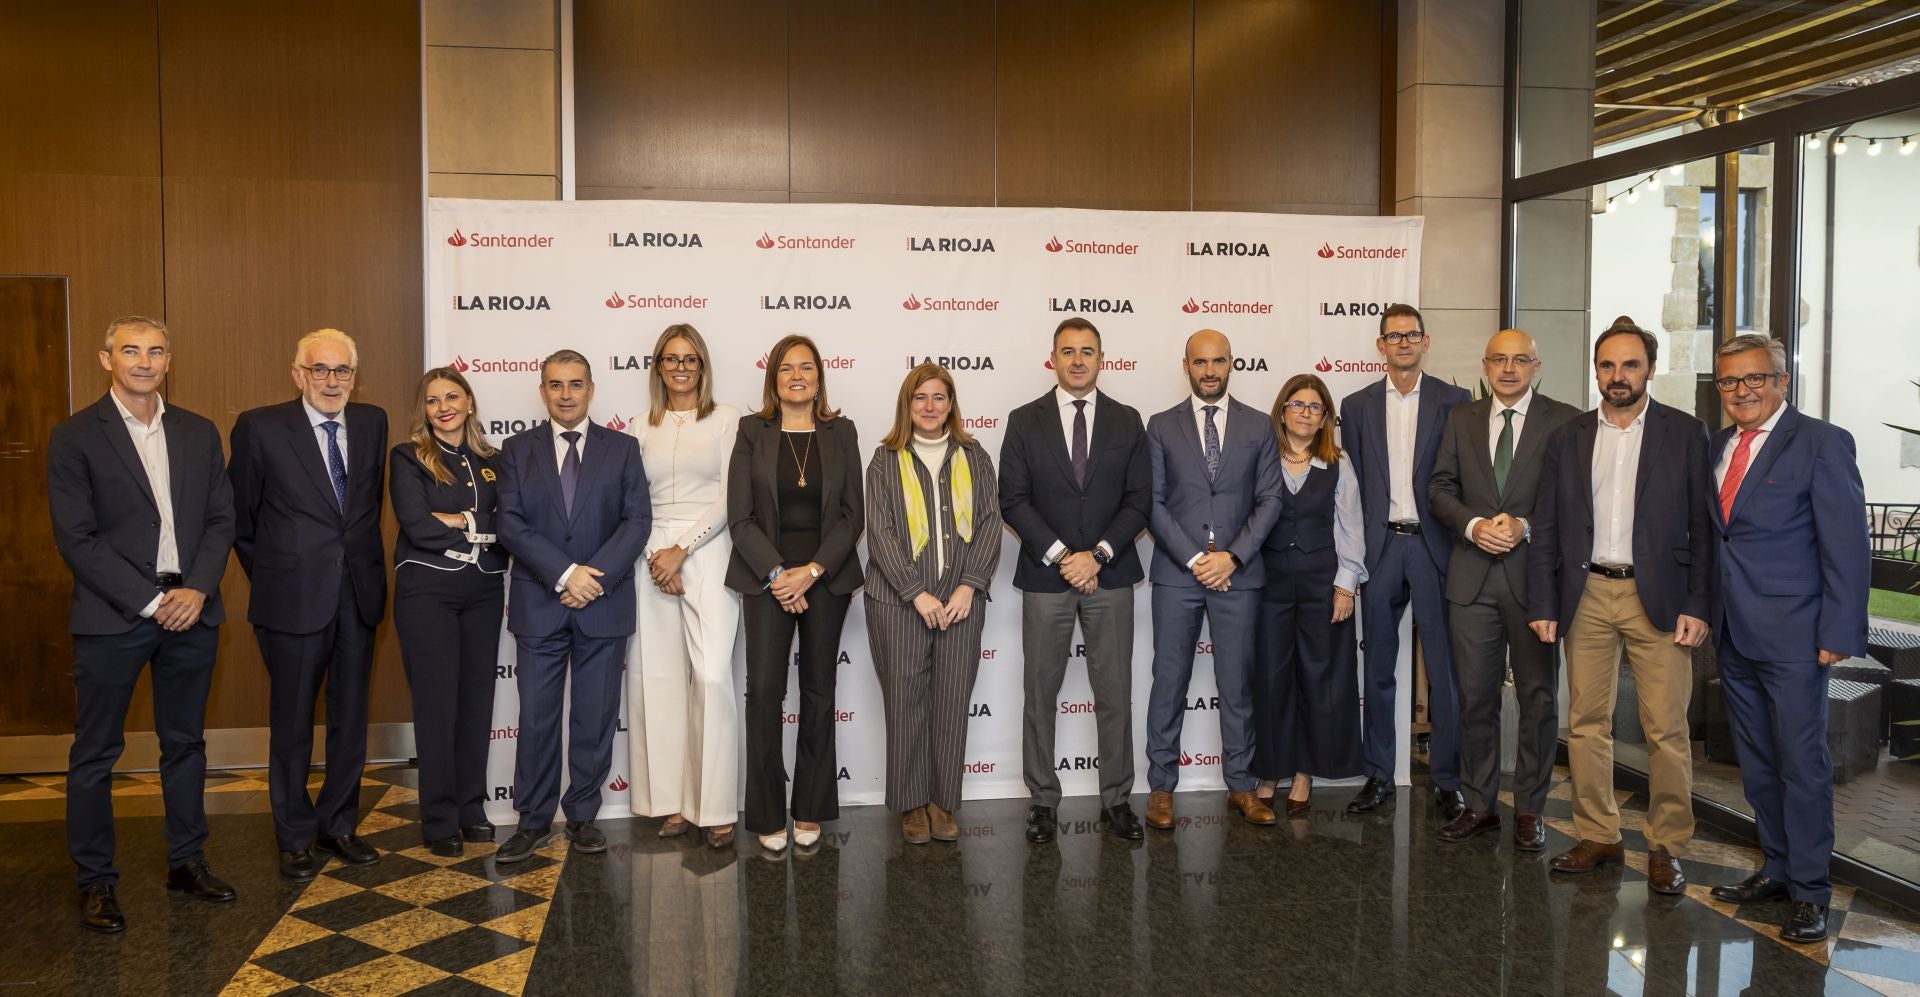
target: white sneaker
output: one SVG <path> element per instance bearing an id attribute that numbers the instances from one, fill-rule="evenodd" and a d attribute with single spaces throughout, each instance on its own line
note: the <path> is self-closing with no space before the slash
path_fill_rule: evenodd
<path id="1" fill-rule="evenodd" d="M 788 832 L 784 829 L 776 834 L 760 835 L 759 840 L 764 849 L 776 853 L 784 851 L 788 844 Z"/>

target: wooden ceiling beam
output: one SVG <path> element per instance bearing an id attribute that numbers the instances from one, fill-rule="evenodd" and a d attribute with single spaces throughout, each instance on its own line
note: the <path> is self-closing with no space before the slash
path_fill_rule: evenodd
<path id="1" fill-rule="evenodd" d="M 1646 64 L 1642 71 L 1614 79 L 1605 79 L 1604 86 L 1596 88 L 1605 92 L 1607 100 L 1622 102 L 1648 102 L 1644 92 L 1627 93 L 1626 88 L 1671 77 L 1675 74 L 1717 63 L 1728 63 L 1728 68 L 1749 64 L 1756 60 L 1830 44 L 1833 40 L 1825 35 L 1805 40 L 1807 33 L 1888 3 L 1894 0 L 1854 0 L 1846 5 L 1824 7 L 1728 45 L 1700 48 L 1678 61 L 1635 60 Z M 1906 0 L 1876 24 L 1859 26 L 1857 30 L 1870 30 L 1911 14 L 1917 5 L 1911 0 Z M 1692 79 L 1713 75 L 1709 72 Z"/>

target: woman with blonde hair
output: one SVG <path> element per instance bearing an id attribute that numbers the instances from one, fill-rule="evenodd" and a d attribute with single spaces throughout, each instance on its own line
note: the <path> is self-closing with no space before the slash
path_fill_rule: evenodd
<path id="1" fill-rule="evenodd" d="M 929 362 L 912 368 L 901 385 L 892 428 L 875 452 L 866 473 L 869 570 L 864 606 L 872 654 L 883 694 L 887 758 L 885 796 L 888 808 L 902 814 L 902 835 L 911 844 L 956 840 L 971 692 L 979 666 L 984 605 L 1001 549 L 1001 512 L 994 469 L 986 450 L 964 429 L 951 372 Z"/>

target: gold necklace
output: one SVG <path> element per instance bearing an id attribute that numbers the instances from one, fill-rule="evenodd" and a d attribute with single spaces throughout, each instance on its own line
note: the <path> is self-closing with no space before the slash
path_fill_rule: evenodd
<path id="1" fill-rule="evenodd" d="M 806 468 L 807 461 L 810 456 L 814 433 L 807 432 L 807 445 L 804 457 L 793 448 L 790 433 L 783 430 L 782 434 L 786 442 L 790 452 L 795 458 L 798 471 L 797 485 L 801 488 L 807 487 Z"/>

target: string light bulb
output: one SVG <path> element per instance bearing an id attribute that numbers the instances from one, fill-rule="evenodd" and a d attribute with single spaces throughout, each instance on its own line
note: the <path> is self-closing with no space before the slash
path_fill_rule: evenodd
<path id="1" fill-rule="evenodd" d="M 1832 153 L 1837 156 L 1847 154 L 1848 148 L 1844 135 L 1835 139 L 1832 146 Z"/>
<path id="2" fill-rule="evenodd" d="M 1618 206 L 1615 198 L 1608 198 L 1606 203 L 1605 210 L 1606 213 L 1611 213 L 1615 212 Z"/>
<path id="3" fill-rule="evenodd" d="M 1628 191 L 1626 198 L 1629 203 L 1637 203 L 1639 196 L 1639 190 L 1637 186 Z"/>
<path id="4" fill-rule="evenodd" d="M 1870 139 L 1866 149 L 1867 156 L 1878 156 L 1881 151 L 1880 145 L 1878 139 Z"/>
<path id="5" fill-rule="evenodd" d="M 1806 148 L 1809 150 L 1818 150 L 1821 145 L 1821 138 L 1816 134 L 1809 134 L 1806 140 Z"/>
<path id="6" fill-rule="evenodd" d="M 1659 189 L 1660 183 L 1657 173 L 1649 175 L 1646 182 L 1647 186 L 1650 191 Z"/>
<path id="7" fill-rule="evenodd" d="M 1912 155 L 1920 144 L 1916 142 L 1916 136 L 1910 135 L 1905 137 L 1902 141 L 1899 151 L 1901 155 Z"/>
<path id="8" fill-rule="evenodd" d="M 1675 164 L 1669 168 L 1669 174 L 1675 177 L 1679 177 L 1683 174 L 1685 164 Z"/>

